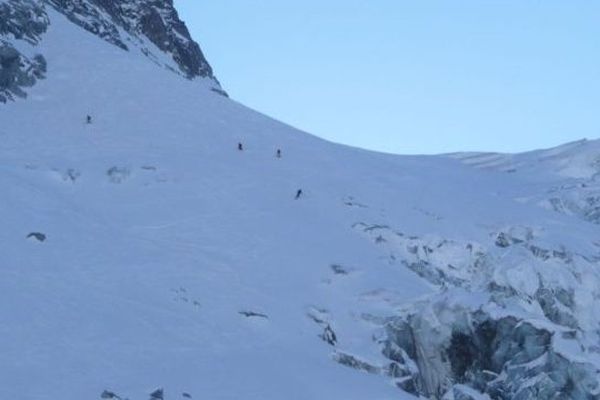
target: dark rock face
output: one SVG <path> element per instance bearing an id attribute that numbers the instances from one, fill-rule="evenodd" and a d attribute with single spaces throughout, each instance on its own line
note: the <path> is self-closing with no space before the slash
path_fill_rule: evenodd
<path id="1" fill-rule="evenodd" d="M 112 21 L 108 19 L 103 15 L 103 11 L 109 12 L 109 7 L 98 7 L 94 1 L 78 0 L 46 0 L 58 11 L 64 14 L 72 22 L 78 25 L 97 36 L 125 50 L 129 49 L 123 41 L 118 30 L 117 25 L 118 21 Z M 112 4 L 112 1 L 105 1 L 107 6 Z"/>
<path id="2" fill-rule="evenodd" d="M 70 21 L 108 42 L 126 51 L 139 51 L 155 63 L 162 65 L 160 53 L 165 53 L 175 62 L 163 66 L 189 79 L 193 79 L 198 77 L 211 79 L 214 83 L 212 90 L 221 95 L 228 95 L 221 88 L 199 46 L 191 37 L 185 24 L 180 20 L 172 0 L 0 0 L 0 102 L 4 103 L 17 97 L 26 97 L 26 88 L 34 85 L 36 81 L 45 77 L 47 67 L 45 58 L 34 51 L 50 24 L 46 9 L 48 5 L 65 15 Z M 24 54 L 18 49 L 31 48 L 31 54 Z M 16 45 L 20 41 L 25 42 L 26 46 Z"/>
<path id="3" fill-rule="evenodd" d="M 46 68 L 46 62 L 42 54 L 25 55 L 15 48 L 11 40 L 21 40 L 33 45 L 38 43 L 42 34 L 46 31 L 49 21 L 41 2 L 32 0 L 11 0 L 0 4 L 0 102 L 4 103 L 17 97 L 27 97 L 24 88 L 33 86 L 37 80 L 45 78 Z"/>
<path id="4" fill-rule="evenodd" d="M 213 73 L 212 69 L 206 60 L 198 44 L 193 41 L 185 24 L 180 20 L 171 0 L 165 1 L 152 0 L 143 8 L 143 12 L 139 22 L 138 29 L 146 36 L 160 49 L 165 52 L 172 54 L 173 58 L 178 64 L 184 73 L 189 77 L 201 76 L 206 77 L 213 77 Z"/>
<path id="5" fill-rule="evenodd" d="M 193 41 L 185 24 L 180 20 L 172 0 L 46 0 L 60 12 L 67 16 L 71 21 L 109 42 L 125 50 L 129 50 L 133 47 L 139 46 L 142 52 L 152 58 L 152 49 L 144 47 L 141 39 L 146 38 L 161 51 L 170 55 L 179 67 L 181 73 L 188 78 L 203 77 L 214 78 L 212 69 L 206 60 L 198 44 Z M 119 27 L 132 36 L 126 37 L 120 33 Z"/>
<path id="6" fill-rule="evenodd" d="M 32 44 L 37 44 L 42 34 L 46 31 L 49 21 L 41 1 L 31 0 L 11 0 L 4 3 L 0 3 L 0 35 L 6 37 L 10 35 L 15 39 L 24 40 Z"/>
<path id="7" fill-rule="evenodd" d="M 15 96 L 22 97 L 26 97 L 26 93 L 23 89 L 34 85 L 37 80 L 45 77 L 46 67 L 46 62 L 43 56 L 37 55 L 30 59 L 22 54 L 9 44 L 0 42 L 0 102 L 4 103 L 8 100 L 12 100 Z"/>

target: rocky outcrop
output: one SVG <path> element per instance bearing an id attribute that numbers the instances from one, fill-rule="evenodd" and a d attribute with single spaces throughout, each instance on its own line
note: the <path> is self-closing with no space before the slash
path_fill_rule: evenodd
<path id="1" fill-rule="evenodd" d="M 212 81 L 211 90 L 221 95 L 228 95 L 221 88 L 199 45 L 192 39 L 186 26 L 179 17 L 172 0 L 0 0 L 0 103 L 20 97 L 26 97 L 26 88 L 33 86 L 40 79 L 45 78 L 47 67 L 45 58 L 36 48 L 50 24 L 46 8 L 49 5 L 64 15 L 72 22 L 102 39 L 126 51 L 138 51 L 155 63 L 183 76 L 188 79 L 205 78 Z"/>
<path id="2" fill-rule="evenodd" d="M 25 88 L 33 86 L 37 80 L 45 78 L 46 68 L 46 63 L 45 59 L 42 55 L 38 54 L 30 58 L 22 54 L 11 45 L 5 42 L 0 41 L 0 102 L 5 104 L 8 100 L 12 100 L 16 97 L 26 97 Z"/>
<path id="3" fill-rule="evenodd" d="M 34 0 L 8 0 L 0 3 L 0 102 L 4 103 L 17 97 L 26 97 L 25 88 L 33 86 L 36 81 L 45 77 L 46 69 L 46 61 L 43 56 L 32 51 L 31 54 L 24 54 L 22 48 L 28 48 L 39 43 L 42 35 L 47 29 L 49 22 L 42 3 Z M 22 46 L 15 46 L 14 41 L 24 42 Z"/>
<path id="4" fill-rule="evenodd" d="M 156 59 L 155 49 L 145 43 L 145 38 L 159 50 L 170 55 L 178 67 L 180 73 L 190 79 L 197 77 L 205 77 L 215 79 L 212 69 L 203 54 L 198 44 L 192 39 L 186 26 L 179 17 L 172 0 L 48 0 L 57 10 L 67 16 L 71 21 L 92 33 L 121 48 L 127 50 L 137 47 L 146 55 Z"/>
<path id="5" fill-rule="evenodd" d="M 37 44 L 41 36 L 47 29 L 49 22 L 42 1 L 38 0 L 9 0 L 0 3 L 0 35 L 26 41 L 32 44 Z"/>

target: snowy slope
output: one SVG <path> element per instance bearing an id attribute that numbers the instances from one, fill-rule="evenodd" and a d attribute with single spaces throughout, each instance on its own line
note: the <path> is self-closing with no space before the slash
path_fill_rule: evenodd
<path id="1" fill-rule="evenodd" d="M 215 83 L 211 78 L 190 80 L 159 67 L 137 52 L 126 52 L 73 24 L 63 15 L 48 8 L 50 25 L 36 48 L 48 61 L 47 77 L 28 89 L 28 98 L 0 106 L 0 244 L 0 377 L 0 398 L 30 400 L 119 398 L 146 400 L 157 388 L 164 388 L 164 399 L 382 399 L 409 399 L 418 394 L 433 398 L 598 398 L 600 295 L 598 226 L 582 214 L 551 206 L 594 185 L 598 142 L 587 142 L 546 152 L 506 156 L 460 155 L 429 157 L 382 155 L 328 143 L 268 118 L 211 91 Z M 34 231 L 46 235 L 45 241 L 25 237 Z M 94 116 L 92 125 L 84 123 L 87 114 Z M 305 195 L 293 199 L 300 187 Z M 474 168 L 489 163 L 494 168 Z"/>

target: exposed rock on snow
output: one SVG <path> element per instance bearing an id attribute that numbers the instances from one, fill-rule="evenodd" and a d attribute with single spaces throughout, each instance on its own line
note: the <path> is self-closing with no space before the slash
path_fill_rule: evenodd
<path id="1" fill-rule="evenodd" d="M 122 400 L 122 397 L 119 396 L 113 392 L 108 390 L 104 390 L 101 394 L 101 399 L 111 399 Z"/>
<path id="2" fill-rule="evenodd" d="M 333 359 L 337 362 L 347 367 L 373 374 L 378 374 L 382 372 L 380 368 L 360 359 L 355 356 L 348 354 L 340 352 L 333 353 Z"/>
<path id="3" fill-rule="evenodd" d="M 248 318 L 260 318 L 267 319 L 269 318 L 268 315 L 267 315 L 263 313 L 251 311 L 241 311 L 238 313 Z"/>
<path id="4" fill-rule="evenodd" d="M 345 268 L 342 266 L 338 264 L 331 264 L 330 267 L 335 275 L 348 275 L 349 273 L 349 271 Z"/>
<path id="5" fill-rule="evenodd" d="M 45 58 L 31 50 L 32 46 L 38 43 L 42 34 L 46 31 L 49 21 L 41 1 L 31 0 L 11 0 L 0 4 L 0 104 L 18 97 L 26 97 L 25 89 L 34 85 L 36 81 L 45 77 L 47 67 Z"/>
<path id="6" fill-rule="evenodd" d="M 331 346 L 335 346 L 337 342 L 337 337 L 330 325 L 327 325 L 324 329 L 322 335 L 321 333 L 320 337 Z"/>
<path id="7" fill-rule="evenodd" d="M 49 20 L 44 8 L 43 0 L 9 0 L 4 2 L 0 3 L 0 38 L 9 39 L 21 40 L 33 45 L 38 44 L 42 35 L 46 31 L 49 24 Z"/>
<path id="8" fill-rule="evenodd" d="M 0 103 L 4 103 L 9 100 L 14 100 L 15 96 L 23 98 L 26 96 L 25 88 L 33 86 L 36 81 L 45 77 L 46 69 L 46 61 L 42 55 L 37 54 L 30 58 L 22 54 L 9 44 L 4 43 L 0 40 L 0 76 Z"/>
<path id="9" fill-rule="evenodd" d="M 0 3 L 0 104 L 19 97 L 26 97 L 26 88 L 33 86 L 37 80 L 46 78 L 47 67 L 46 58 L 35 48 L 41 41 L 51 22 L 46 11 L 46 2 L 66 16 L 72 22 L 112 44 L 126 50 L 137 49 L 152 61 L 189 79 L 204 78 L 212 81 L 211 89 L 222 95 L 228 95 L 221 88 L 199 46 L 191 37 L 184 23 L 180 20 L 171 0 L 15 0 L 7 0 Z M 167 56 L 169 63 L 163 55 Z"/>
<path id="10" fill-rule="evenodd" d="M 191 37 L 184 23 L 180 20 L 171 0 L 48 0 L 59 12 L 63 13 L 72 21 L 90 32 L 127 51 L 132 47 L 139 47 L 142 52 L 152 58 L 156 58 L 159 54 L 153 54 L 153 49 L 143 44 L 142 38 L 147 38 L 159 50 L 171 56 L 178 66 L 182 74 L 188 78 L 203 77 L 214 78 L 212 69 L 206 60 L 199 46 Z"/>
<path id="11" fill-rule="evenodd" d="M 45 234 L 38 232 L 31 232 L 33 233 L 29 233 L 26 238 L 28 239 L 32 238 L 40 242 L 44 242 L 47 238 Z"/>
<path id="12" fill-rule="evenodd" d="M 148 400 L 164 400 L 164 390 L 161 388 L 154 391 L 150 394 L 150 399 Z"/>

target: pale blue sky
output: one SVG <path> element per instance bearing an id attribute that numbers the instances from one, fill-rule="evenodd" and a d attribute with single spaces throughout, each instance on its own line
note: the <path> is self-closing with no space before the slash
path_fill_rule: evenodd
<path id="1" fill-rule="evenodd" d="M 176 5 L 195 39 L 199 42 L 222 84 L 234 99 L 276 118 L 329 140 L 382 151 L 398 153 L 433 153 L 468 150 L 519 151 L 550 146 L 584 137 L 600 138 L 600 1 L 590 0 L 436 0 L 302 0 L 176 0 Z"/>

